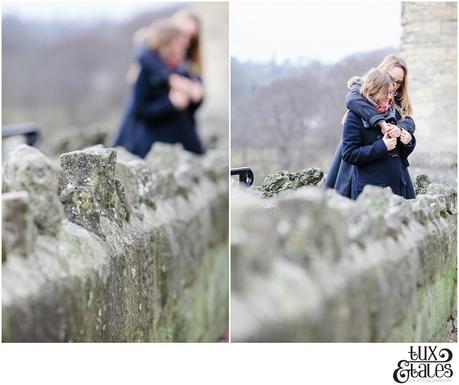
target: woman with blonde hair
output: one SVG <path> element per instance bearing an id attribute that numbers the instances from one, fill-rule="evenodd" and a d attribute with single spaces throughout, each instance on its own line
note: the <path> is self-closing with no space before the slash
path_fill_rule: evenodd
<path id="1" fill-rule="evenodd" d="M 188 9 L 182 9 L 173 15 L 172 19 L 178 28 L 182 30 L 182 31 L 188 39 L 188 47 L 186 53 L 186 63 L 193 75 L 201 77 L 202 75 L 201 38 L 201 22 L 198 16 Z"/>
<path id="2" fill-rule="evenodd" d="M 414 134 L 415 130 L 415 125 L 413 120 L 410 116 L 412 112 L 412 108 L 408 94 L 408 68 L 405 62 L 401 57 L 394 55 L 387 55 L 379 65 L 378 69 L 388 73 L 393 83 L 393 101 L 396 113 L 389 119 L 382 115 L 377 107 L 362 95 L 360 91 L 362 79 L 359 77 L 353 77 L 348 83 L 349 90 L 345 100 L 346 107 L 362 119 L 367 122 L 370 127 L 378 127 L 383 134 L 387 133 L 389 137 L 394 137 L 398 138 L 402 135 L 410 134 Z M 342 195 L 349 197 L 351 196 L 351 190 L 352 166 L 343 160 L 342 153 L 342 142 L 340 142 L 337 149 L 329 171 L 326 177 L 326 187 L 332 188 Z"/>
<path id="3" fill-rule="evenodd" d="M 148 30 L 142 30 L 143 43 L 137 58 L 138 73 L 133 78 L 133 91 L 116 140 L 114 146 L 121 145 L 131 152 L 144 158 L 155 142 L 176 143 L 181 143 L 185 150 L 198 154 L 204 154 L 204 148 L 197 134 L 194 113 L 201 104 L 203 97 L 202 86 L 198 81 L 194 81 L 185 64 L 185 55 L 189 40 L 170 18 L 153 23 Z"/>
<path id="4" fill-rule="evenodd" d="M 356 199 L 366 185 L 373 185 L 383 187 L 390 187 L 394 193 L 408 199 L 414 198 L 415 194 L 407 168 L 408 164 L 407 159 L 416 145 L 414 135 L 402 129 L 399 136 L 390 135 L 389 130 L 383 133 L 379 126 L 371 125 L 351 109 L 346 116 L 343 128 L 342 151 L 342 159 L 349 164 L 353 165 L 351 183 L 351 199 Z M 393 97 L 395 90 L 394 79 L 389 73 L 379 69 L 371 69 L 361 82 L 360 94 L 370 104 L 376 108 L 385 121 L 397 120 L 397 114 L 400 114 L 395 107 Z"/>

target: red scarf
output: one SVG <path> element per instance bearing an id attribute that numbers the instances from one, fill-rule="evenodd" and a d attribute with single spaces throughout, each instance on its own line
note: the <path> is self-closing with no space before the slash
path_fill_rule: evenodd
<path id="1" fill-rule="evenodd" d="M 175 70 L 181 65 L 181 61 L 179 60 L 177 60 L 165 59 L 165 61 L 168 67 L 169 67 L 173 70 Z"/>
<path id="2" fill-rule="evenodd" d="M 378 103 L 372 98 L 371 97 L 370 101 L 379 112 L 385 114 L 392 106 L 393 108 L 393 100 L 391 99 L 386 103 L 384 104 Z"/>

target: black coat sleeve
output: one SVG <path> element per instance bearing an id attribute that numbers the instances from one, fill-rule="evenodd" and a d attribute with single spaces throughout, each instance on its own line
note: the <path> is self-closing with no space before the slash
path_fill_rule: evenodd
<path id="1" fill-rule="evenodd" d="M 354 84 L 348 92 L 345 99 L 345 103 L 347 108 L 369 123 L 371 127 L 372 126 L 376 126 L 378 122 L 385 120 L 385 117 L 373 106 L 359 93 L 359 86 Z"/>
<path id="2" fill-rule="evenodd" d="M 138 55 L 137 60 L 141 68 L 147 71 L 149 75 L 149 81 L 152 86 L 156 87 L 163 86 L 169 82 L 169 78 L 172 73 L 167 67 L 159 55 L 151 51 L 144 46 L 140 51 Z"/>
<path id="3" fill-rule="evenodd" d="M 179 73 L 181 75 L 186 77 L 191 80 L 199 83 L 202 85 L 203 82 L 201 77 L 196 75 L 192 75 L 187 71 L 185 71 L 185 72 L 181 74 Z M 191 112 L 193 113 L 203 104 L 204 98 L 203 96 L 203 98 L 196 102 L 190 101 L 189 107 L 188 107 Z"/>
<path id="4" fill-rule="evenodd" d="M 148 71 L 142 69 L 140 73 L 134 88 L 134 111 L 136 116 L 141 119 L 149 120 L 153 120 L 168 116 L 177 112 L 177 110 L 169 99 L 167 92 L 161 93 L 153 100 L 147 100 L 150 85 L 148 77 Z"/>
<path id="5" fill-rule="evenodd" d="M 388 152 L 386 145 L 382 139 L 377 140 L 369 145 L 363 145 L 363 133 L 364 127 L 362 121 L 356 114 L 349 112 L 343 127 L 343 148 L 342 152 L 344 161 L 354 165 L 364 165 L 376 160 L 378 160 L 386 157 Z"/>
<path id="6" fill-rule="evenodd" d="M 411 133 L 412 138 L 411 142 L 405 145 L 400 141 L 399 140 L 397 144 L 399 152 L 399 153 L 401 157 L 406 159 L 413 151 L 416 145 L 416 141 L 415 136 Z"/>
<path id="7" fill-rule="evenodd" d="M 397 126 L 404 129 L 410 133 L 410 134 L 414 134 L 415 130 L 415 124 L 413 119 L 409 116 L 406 117 L 402 119 L 397 122 Z"/>

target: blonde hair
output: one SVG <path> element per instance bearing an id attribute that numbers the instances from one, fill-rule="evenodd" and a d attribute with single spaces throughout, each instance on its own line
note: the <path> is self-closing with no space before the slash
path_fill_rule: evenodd
<path id="1" fill-rule="evenodd" d="M 360 94 L 368 100 L 372 100 L 373 96 L 378 94 L 380 91 L 384 92 L 388 92 L 393 83 L 393 80 L 389 74 L 381 70 L 376 68 L 371 68 L 367 74 L 362 77 L 358 76 L 355 76 L 348 81 L 348 88 L 350 88 L 355 84 L 360 84 Z M 341 124 L 344 124 L 350 110 L 347 110 L 342 119 Z"/>
<path id="2" fill-rule="evenodd" d="M 187 52 L 187 60 L 191 71 L 197 75 L 201 75 L 203 70 L 202 57 L 201 49 L 202 51 L 200 32 L 201 34 L 201 22 L 199 18 L 196 14 L 191 11 L 186 9 L 182 9 L 174 14 L 172 17 L 172 20 L 179 29 L 183 28 L 183 24 L 189 21 L 194 22 L 197 26 L 198 31 L 196 35 L 192 36 L 190 40 L 190 45 Z"/>
<path id="3" fill-rule="evenodd" d="M 160 19 L 160 20 L 153 22 L 150 27 L 150 32 L 147 38 L 146 42 L 148 47 L 153 51 L 158 53 L 162 58 L 167 57 L 168 49 L 169 46 L 172 41 L 181 36 L 183 36 L 183 32 L 169 19 Z"/>
<path id="4" fill-rule="evenodd" d="M 377 68 L 371 68 L 362 80 L 360 90 L 360 94 L 367 99 L 370 100 L 376 95 L 381 92 L 389 93 L 390 88 L 393 84 L 393 79 L 388 73 L 381 70 Z"/>
<path id="5" fill-rule="evenodd" d="M 412 106 L 409 98 L 408 91 L 408 70 L 406 62 L 402 58 L 392 54 L 385 57 L 381 63 L 379 64 L 378 69 L 382 70 L 388 73 L 395 68 L 401 68 L 404 72 L 404 80 L 400 85 L 397 91 L 397 95 L 400 102 L 399 110 L 403 117 L 407 116 L 412 114 Z"/>
<path id="6" fill-rule="evenodd" d="M 134 34 L 133 41 L 134 45 L 140 45 L 144 44 L 151 50 L 159 54 L 162 58 L 166 58 L 168 55 L 168 47 L 173 40 L 183 35 L 183 33 L 179 27 L 170 19 L 160 19 L 154 21 L 147 27 L 140 29 Z M 131 66 L 127 74 L 127 81 L 131 84 L 135 82 L 140 71 L 140 65 L 136 62 L 131 65 Z"/>

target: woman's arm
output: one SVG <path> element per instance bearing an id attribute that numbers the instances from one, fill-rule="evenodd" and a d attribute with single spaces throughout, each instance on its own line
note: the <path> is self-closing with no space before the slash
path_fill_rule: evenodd
<path id="1" fill-rule="evenodd" d="M 410 132 L 411 137 L 411 141 L 409 143 L 405 144 L 404 143 L 400 141 L 398 144 L 398 148 L 400 156 L 403 158 L 408 158 L 408 157 L 413 151 L 416 145 L 416 141 L 415 136 L 411 133 Z"/>
<path id="2" fill-rule="evenodd" d="M 188 107 L 190 111 L 194 112 L 200 107 L 203 101 L 204 97 L 204 89 L 202 84 L 202 80 L 198 77 L 193 77 L 183 70 L 182 73 L 179 73 L 171 75 L 169 82 L 171 89 L 180 91 L 187 95 L 189 99 L 189 103 Z"/>
<path id="3" fill-rule="evenodd" d="M 170 70 L 158 54 L 153 52 L 147 47 L 142 47 L 139 52 L 137 56 L 137 60 L 141 68 L 145 70 L 149 74 L 148 78 L 151 86 L 156 87 L 162 86 L 168 82 L 171 74 Z"/>
<path id="4" fill-rule="evenodd" d="M 172 114 L 177 112 L 177 110 L 171 101 L 168 95 L 165 95 L 158 99 L 149 103 L 144 103 L 139 106 L 136 110 L 136 115 L 141 118 L 147 120 L 153 120 L 172 115 Z"/>
<path id="5" fill-rule="evenodd" d="M 381 159 L 387 156 L 388 150 L 385 143 L 382 139 L 376 141 L 370 145 L 362 145 L 363 141 L 363 130 L 364 128 L 360 118 L 354 113 L 350 112 L 348 115 L 344 124 L 343 139 L 343 159 L 347 162 L 354 165 L 364 165 L 376 160 Z"/>
<path id="6" fill-rule="evenodd" d="M 398 121 L 397 124 L 398 127 L 404 129 L 410 133 L 410 134 L 414 134 L 415 130 L 415 124 L 413 119 L 409 116 L 408 116 L 403 119 Z"/>
<path id="7" fill-rule="evenodd" d="M 136 82 L 134 88 L 134 113 L 138 118 L 146 120 L 155 120 L 167 116 L 169 116 L 177 112 L 177 109 L 171 101 L 167 92 L 153 100 L 147 100 L 148 91 L 152 84 L 149 84 L 148 73 L 143 69 L 142 69 Z"/>
<path id="8" fill-rule="evenodd" d="M 200 80 L 194 80 L 195 83 L 199 88 L 195 90 L 194 97 L 190 98 L 190 103 L 189 107 L 192 112 L 196 111 L 202 104 L 204 100 L 204 91 L 202 83 L 203 82 L 199 79 Z"/>
<path id="9" fill-rule="evenodd" d="M 193 112 L 197 110 L 202 104 L 204 100 L 204 98 L 201 99 L 197 102 L 193 102 L 191 101 L 189 105 L 189 109 Z"/>
<path id="10" fill-rule="evenodd" d="M 380 125 L 385 123 L 385 117 L 373 106 L 359 93 L 360 86 L 356 84 L 351 87 L 346 96 L 345 100 L 345 104 L 348 109 L 366 121 L 372 126 Z"/>

